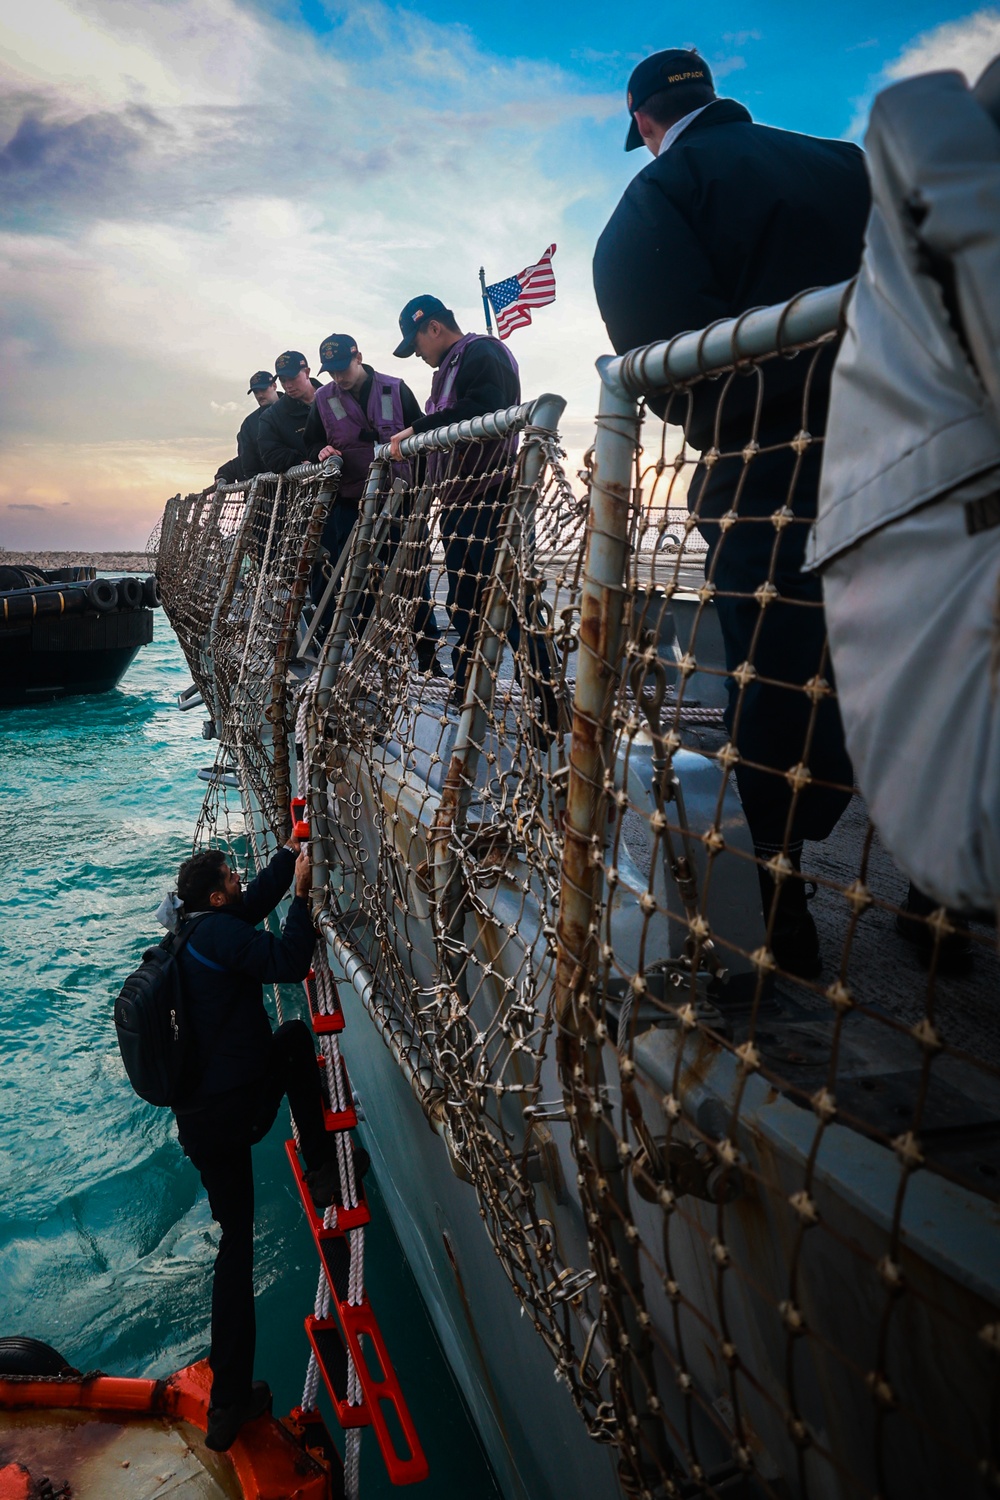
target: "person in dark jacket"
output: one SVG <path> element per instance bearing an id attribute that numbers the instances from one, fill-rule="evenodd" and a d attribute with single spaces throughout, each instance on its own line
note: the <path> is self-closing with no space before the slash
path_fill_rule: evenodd
<path id="1" fill-rule="evenodd" d="M 343 459 L 336 502 L 323 529 L 322 546 L 336 564 L 359 516 L 359 505 L 377 444 L 388 442 L 394 432 L 421 417 L 418 401 L 405 382 L 365 364 L 353 336 L 332 333 L 320 346 L 320 370 L 331 375 L 330 385 L 321 386 L 311 408 L 304 436 L 310 461 L 321 461 L 335 454 Z M 415 644 L 420 670 L 443 676 L 435 655 L 438 637 L 426 578 L 415 621 Z M 390 536 L 380 560 L 386 567 L 401 538 L 404 514 L 390 525 Z M 327 580 L 321 563 L 313 569 L 311 589 L 314 602 L 319 602 Z M 359 630 L 370 612 L 371 594 L 365 596 L 356 619 Z M 394 465 L 396 475 L 409 483 L 410 465 Z"/>
<path id="2" fill-rule="evenodd" d="M 428 478 L 442 480 L 441 528 L 448 579 L 447 607 L 458 639 L 452 654 L 454 670 L 454 701 L 461 701 L 495 553 L 499 526 L 510 487 L 509 479 L 493 479 L 492 472 L 513 463 L 517 440 L 506 439 L 472 445 L 445 465 L 433 453 L 428 460 Z M 391 437 L 392 458 L 400 460 L 400 445 L 407 437 L 518 404 L 521 398 L 518 365 L 504 343 L 488 336 L 462 333 L 452 313 L 439 298 L 427 294 L 408 301 L 398 318 L 402 340 L 393 353 L 401 359 L 416 354 L 435 371 L 425 414 Z M 518 639 L 516 621 L 509 637 L 514 648 Z"/>
<path id="3" fill-rule="evenodd" d="M 312 1036 L 302 1020 L 288 1021 L 273 1032 L 263 1002 L 263 984 L 301 982 L 310 970 L 316 938 L 307 899 L 311 882 L 310 860 L 292 839 L 244 891 L 220 850 L 201 851 L 181 865 L 176 888 L 186 917 L 204 912 L 178 958 L 201 1070 L 197 1088 L 174 1110 L 181 1147 L 200 1173 L 212 1214 L 222 1231 L 213 1280 L 210 1364 L 213 1380 L 206 1444 L 219 1451 L 230 1447 L 242 1425 L 266 1410 L 271 1396 L 263 1382 L 252 1382 L 255 1342 L 253 1278 L 254 1189 L 251 1150 L 271 1129 L 283 1097 L 287 1095 L 299 1135 L 308 1184 L 319 1211 L 333 1201 L 340 1187 L 334 1145 L 325 1128 L 322 1089 Z M 295 893 L 280 937 L 255 926 L 277 906 L 294 877 Z"/>
<path id="4" fill-rule="evenodd" d="M 627 151 L 645 144 L 654 159 L 633 179 L 596 244 L 593 284 L 615 351 L 622 352 L 792 297 L 806 288 L 840 282 L 857 273 L 871 196 L 862 152 L 854 145 L 761 126 L 737 101 L 717 98 L 708 66 L 697 53 L 670 49 L 643 60 L 629 78 Z M 798 872 L 803 839 L 826 839 L 848 803 L 853 779 L 835 699 L 821 701 L 806 754 L 812 703 L 801 686 L 815 676 L 829 677 L 820 584 L 801 570 L 808 527 L 816 512 L 821 444 L 806 447 L 797 476 L 791 441 L 803 427 L 815 438 L 825 430 L 833 348 L 818 356 L 765 362 L 754 377 L 702 383 L 669 410 L 695 449 L 719 448 L 723 457 L 698 469 L 687 500 L 709 545 L 705 571 L 714 584 L 728 667 L 734 671 L 751 657 L 758 676 L 740 691 L 730 679 L 729 731 L 739 701 L 736 778 L 759 858 L 769 861 L 784 848 Z M 821 969 L 818 936 L 806 907 L 804 882 L 795 875 L 775 887 L 768 872 L 759 870 L 766 916 L 777 900 L 771 946 L 781 968 L 813 978 Z M 777 535 L 777 560 L 771 573 L 776 534 L 773 525 L 736 524 L 724 534 L 716 522 L 735 505 L 740 518 L 771 519 L 791 492 L 795 521 Z M 789 832 L 792 790 L 783 773 L 807 759 L 813 783 L 800 792 Z M 771 577 L 781 599 L 763 613 L 754 592 Z M 761 450 L 748 465 L 741 453 L 753 436 Z M 752 429 L 761 380 L 759 427 Z M 666 401 L 650 403 L 663 416 Z"/>
<path id="5" fill-rule="evenodd" d="M 254 394 L 258 405 L 244 420 L 237 434 L 237 456 L 220 467 L 215 476 L 216 482 L 231 483 L 247 482 L 257 474 L 263 472 L 257 440 L 257 428 L 264 409 L 279 400 L 275 376 L 266 371 L 257 371 L 251 376 L 247 395 Z"/>
<path id="6" fill-rule="evenodd" d="M 285 473 L 291 468 L 308 461 L 308 452 L 305 439 L 306 426 L 320 383 L 311 377 L 307 360 L 299 351 L 287 351 L 279 355 L 275 365 L 277 378 L 284 393 L 262 414 L 257 431 L 257 441 L 263 473 Z"/>

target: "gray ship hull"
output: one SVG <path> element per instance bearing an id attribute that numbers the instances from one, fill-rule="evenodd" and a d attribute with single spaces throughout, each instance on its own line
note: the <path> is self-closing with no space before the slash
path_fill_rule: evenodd
<path id="1" fill-rule="evenodd" d="M 350 986 L 341 982 L 340 989 L 347 1023 L 343 1046 L 353 1084 L 362 1098 L 366 1120 L 360 1128 L 372 1157 L 381 1192 L 447 1358 L 467 1402 L 504 1495 L 511 1500 L 618 1500 L 621 1494 L 612 1450 L 589 1440 L 567 1390 L 554 1381 L 552 1361 L 517 1301 L 483 1228 L 474 1190 L 455 1176 L 441 1141 L 430 1129 L 418 1103 Z"/>

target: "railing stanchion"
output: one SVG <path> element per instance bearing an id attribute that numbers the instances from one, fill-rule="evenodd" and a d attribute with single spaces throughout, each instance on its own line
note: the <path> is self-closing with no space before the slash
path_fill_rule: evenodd
<path id="1" fill-rule="evenodd" d="M 599 1032 L 598 938 L 607 829 L 605 777 L 614 753 L 613 703 L 620 682 L 632 485 L 640 422 L 637 399 L 630 397 L 601 360 L 598 366 L 602 376 L 580 607 L 578 671 L 575 691 L 557 934 L 556 1012 L 558 1061 L 570 1119 L 588 1223 L 591 1263 L 597 1271 L 610 1345 L 632 1353 L 618 1361 L 611 1379 L 622 1391 L 622 1408 L 637 1413 L 637 1426 L 622 1437 L 633 1471 L 677 1473 L 678 1465 L 667 1444 L 659 1408 L 650 1334 L 635 1315 L 642 1302 L 642 1272 L 637 1245 L 624 1233 L 629 1220 L 624 1162 L 618 1153 L 616 1139 L 596 1110 L 580 1108 L 580 1097 L 595 1101 L 606 1095 L 604 1039 Z M 620 1277 L 636 1291 L 634 1302 L 607 1294 Z"/>

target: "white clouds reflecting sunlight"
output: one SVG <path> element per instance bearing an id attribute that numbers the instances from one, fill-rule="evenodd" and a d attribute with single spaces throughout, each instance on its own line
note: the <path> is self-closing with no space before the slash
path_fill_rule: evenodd
<path id="1" fill-rule="evenodd" d="M 140 544 L 170 493 L 202 486 L 233 449 L 235 429 L 248 409 L 247 376 L 289 346 L 317 361 L 318 342 L 332 331 L 352 333 L 369 361 L 406 378 L 423 401 L 431 374 L 415 361 L 393 361 L 397 312 L 410 295 L 432 290 L 451 304 L 464 328 L 483 329 L 477 270 L 484 261 L 489 279 L 509 277 L 555 240 L 558 299 L 511 339 L 526 396 L 554 389 L 570 402 L 563 428 L 573 469 L 591 438 L 597 391 L 593 360 L 608 347 L 591 291 L 591 256 L 596 239 L 629 176 L 647 159 L 620 151 L 625 122 L 622 92 L 593 93 L 574 65 L 502 58 L 485 52 L 467 26 L 437 24 L 383 4 L 321 0 L 331 25 L 325 33 L 267 13 L 256 0 L 26 0 L 0 31 L 0 197 L 1 547 Z M 960 66 L 972 77 L 1000 47 L 1000 11 L 992 6 L 918 36 L 872 84 L 931 67 Z M 734 47 L 757 46 L 758 32 L 748 30 L 723 39 Z"/>
<path id="2" fill-rule="evenodd" d="M 0 193 L 6 206 L 0 240 L 5 457 L 0 493 L 0 546 L 130 544 L 143 540 L 168 493 L 207 482 L 218 461 L 230 455 L 251 369 L 272 365 L 280 348 L 298 347 L 314 360 L 320 339 L 333 330 L 353 332 L 368 359 L 409 379 L 422 399 L 430 382 L 425 367 L 391 360 L 399 307 L 414 293 L 432 289 L 451 303 L 464 327 L 482 327 L 477 277 L 482 258 L 492 279 L 510 275 L 556 239 L 559 300 L 513 341 L 526 394 L 556 388 L 572 403 L 567 434 L 577 452 L 587 443 L 595 401 L 593 359 L 606 343 L 590 289 L 590 255 L 596 234 L 618 192 L 615 179 L 584 163 L 587 129 L 621 109 L 619 99 L 581 93 L 558 67 L 484 57 L 467 32 L 373 6 L 357 8 L 325 38 L 223 0 L 177 0 L 138 7 L 116 0 L 42 0 L 19 13 L 1 51 Z M 561 173 L 554 165 L 572 141 L 582 170 Z"/>
<path id="3" fill-rule="evenodd" d="M 969 84 L 974 84 L 991 60 L 1000 53 L 1000 9 L 990 5 L 960 19 L 946 22 L 918 36 L 873 79 L 870 90 L 856 102 L 855 114 L 847 133 L 848 138 L 861 140 L 865 128 L 875 92 L 891 83 L 926 72 L 956 69 L 964 74 Z"/>

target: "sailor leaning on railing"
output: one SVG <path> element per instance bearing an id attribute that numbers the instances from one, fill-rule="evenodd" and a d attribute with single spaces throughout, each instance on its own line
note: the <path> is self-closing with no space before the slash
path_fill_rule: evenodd
<path id="1" fill-rule="evenodd" d="M 266 409 L 278 401 L 279 397 L 276 385 L 276 376 L 267 371 L 260 370 L 251 374 L 247 394 L 255 397 L 258 406 L 244 419 L 237 434 L 237 456 L 222 465 L 217 471 L 215 477 L 216 482 L 237 483 L 251 479 L 263 470 L 258 442 L 258 426 Z"/>
<path id="2" fill-rule="evenodd" d="M 503 509 L 511 491 L 510 476 L 496 476 L 509 462 L 516 447 L 516 437 L 475 444 L 446 461 L 440 454 L 428 455 L 428 479 L 448 479 L 457 482 L 441 505 L 440 524 L 448 580 L 447 609 L 458 639 L 452 653 L 455 699 L 461 701 L 490 578 Z M 416 355 L 435 371 L 425 415 L 392 436 L 391 453 L 398 461 L 401 443 L 409 437 L 518 404 L 522 398 L 517 363 L 505 343 L 483 335 L 462 333 L 452 313 L 437 297 L 425 295 L 410 299 L 399 315 L 402 338 L 393 353 L 400 359 Z M 516 626 L 511 635 L 511 645 L 516 647 Z"/>
<path id="3" fill-rule="evenodd" d="M 320 388 L 311 407 L 303 435 L 307 459 L 314 462 L 340 455 L 342 466 L 335 500 L 323 529 L 320 557 L 313 569 L 311 588 L 313 602 L 319 604 L 328 583 L 327 558 L 335 565 L 354 529 L 376 445 L 387 442 L 393 434 L 421 415 L 418 400 L 405 382 L 365 364 L 355 339 L 349 334 L 332 334 L 320 343 L 320 371 L 331 375 L 330 383 Z M 425 597 L 417 607 L 415 643 L 421 671 L 434 670 L 438 633 L 426 586 Z M 317 639 L 323 639 L 333 614 L 330 607 L 316 629 Z M 393 477 L 409 480 L 409 464 L 394 465 Z M 400 516 L 394 524 L 395 532 L 389 543 L 399 540 Z"/>
<path id="4" fill-rule="evenodd" d="M 858 272 L 870 195 L 863 155 L 857 146 L 756 125 L 741 103 L 716 97 L 708 65 L 694 52 L 670 50 L 645 59 L 634 71 L 627 86 L 631 124 L 625 150 L 645 145 L 655 159 L 632 180 L 598 242 L 593 265 L 597 299 L 614 347 L 619 353 L 792 297 L 806 287 L 841 282 Z M 699 465 L 687 501 L 709 546 L 704 568 L 712 583 L 729 669 L 751 660 L 758 678 L 744 687 L 739 716 L 737 782 L 758 856 L 766 862 L 784 849 L 798 871 L 803 839 L 826 839 L 849 801 L 852 775 L 836 703 L 830 698 L 820 706 L 807 757 L 804 750 L 812 706 L 804 693 L 775 684 L 802 685 L 820 672 L 826 632 L 819 581 L 800 571 L 807 532 L 816 511 L 821 445 L 814 442 L 804 451 L 791 502 L 797 521 L 780 532 L 776 562 L 774 527 L 742 523 L 749 517 L 769 521 L 791 491 L 797 455 L 788 445 L 805 425 L 814 438 L 824 431 L 833 348 L 813 372 L 806 419 L 802 409 L 809 360 L 771 360 L 755 378 L 735 379 L 720 400 L 719 383 L 702 381 L 690 394 L 674 398 L 669 415 L 696 450 L 722 450 L 718 463 Z M 802 880 L 790 877 L 776 889 L 768 872 L 759 866 L 765 916 L 776 900 L 771 947 L 780 968 L 811 978 L 821 971 L 819 944 Z M 792 790 L 782 773 L 807 758 L 813 778 L 839 788 L 808 787 L 799 794 L 790 834 L 787 827 Z M 754 594 L 768 579 L 781 597 L 763 612 Z M 724 538 L 713 521 L 736 508 L 741 519 Z M 745 465 L 742 451 L 752 437 L 763 451 Z M 726 723 L 733 733 L 734 688 Z M 764 397 L 754 430 L 760 379 Z M 666 401 L 650 403 L 662 416 Z"/>
<path id="5" fill-rule="evenodd" d="M 276 374 L 283 391 L 282 396 L 265 411 L 258 426 L 258 447 L 263 473 L 282 473 L 308 460 L 305 433 L 312 406 L 321 383 L 312 377 L 307 359 L 300 351 L 289 350 L 280 354 L 275 361 Z"/>

